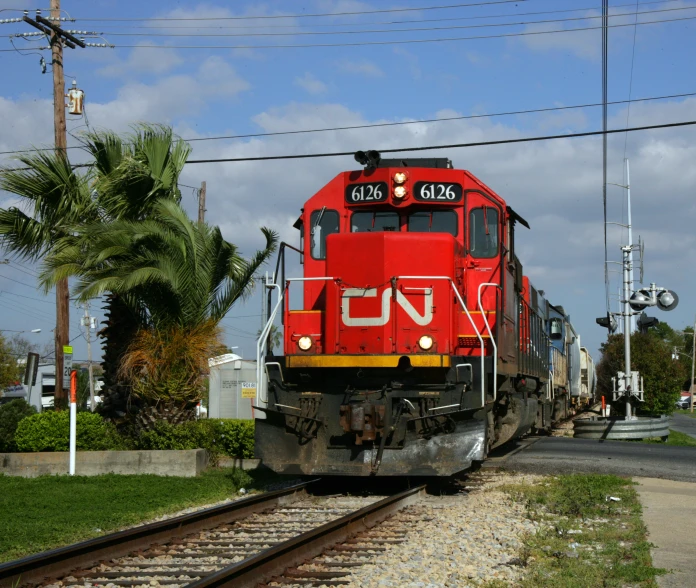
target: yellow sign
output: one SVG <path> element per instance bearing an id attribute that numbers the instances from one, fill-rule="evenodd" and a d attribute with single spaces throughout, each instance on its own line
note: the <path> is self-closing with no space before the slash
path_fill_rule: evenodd
<path id="1" fill-rule="evenodd" d="M 73 352 L 73 347 L 71 346 L 63 346 L 63 353 L 66 354 L 72 354 Z"/>
<path id="2" fill-rule="evenodd" d="M 248 398 L 252 399 L 256 398 L 256 387 L 254 383 L 246 382 L 241 382 L 241 398 Z"/>

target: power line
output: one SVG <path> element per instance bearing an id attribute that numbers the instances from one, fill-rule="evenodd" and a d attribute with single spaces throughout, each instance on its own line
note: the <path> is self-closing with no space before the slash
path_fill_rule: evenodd
<path id="1" fill-rule="evenodd" d="M 20 298 L 24 299 L 28 299 L 44 303 L 50 304 L 54 304 L 54 303 L 48 300 L 36 298 L 34 297 L 24 295 L 20 295 L 12 292 L 1 290 L 0 295 L 5 294 L 11 295 Z"/>
<path id="2" fill-rule="evenodd" d="M 409 147 L 386 149 L 378 149 L 380 153 L 414 152 L 454 148 L 463 148 L 521 143 L 594 136 L 631 132 L 690 126 L 696 125 L 696 120 L 644 126 L 630 128 L 551 135 L 477 142 L 438 145 L 419 147 Z M 264 156 L 252 157 L 187 160 L 185 164 L 261 161 L 305 159 L 322 158 L 354 155 L 355 150 L 342 152 L 329 152 L 309 154 Z M 71 167 L 89 167 L 93 164 L 78 164 Z M 24 170 L 30 168 L 12 168 L 6 171 Z"/>
<path id="3" fill-rule="evenodd" d="M 167 45 L 121 44 L 110 46 L 114 48 L 165 49 L 189 49 L 193 50 L 204 49 L 282 49 L 305 48 L 323 48 L 369 46 L 380 46 L 437 43 L 450 42 L 531 36 L 599 30 L 603 28 L 601 25 L 596 27 L 578 27 L 570 29 L 559 29 L 548 31 L 532 31 L 463 37 L 445 37 L 441 38 L 396 40 L 386 41 L 365 41 L 345 43 L 288 44 L 266 45 Z M 609 28 L 619 28 L 655 24 L 662 24 L 696 19 L 692 16 L 641 22 L 636 24 L 632 23 L 608 25 Z"/>
<path id="4" fill-rule="evenodd" d="M 581 8 L 558 10 L 523 12 L 517 12 L 509 14 L 485 15 L 428 19 L 420 19 L 398 20 L 371 22 L 360 22 L 350 23 L 350 26 L 372 26 L 383 25 L 462 21 L 515 17 L 524 16 L 536 16 L 541 15 L 580 12 L 597 9 L 595 5 Z M 139 26 L 129 25 L 128 29 L 193 29 L 228 29 L 235 30 L 265 28 L 298 28 L 298 25 L 282 25 L 264 24 L 249 26 L 224 26 L 216 25 L 210 26 L 192 25 L 188 26 L 168 25 L 157 26 L 147 25 Z M 347 26 L 346 23 L 327 23 L 323 24 L 313 23 L 306 26 L 329 28 L 342 27 Z M 651 2 L 638 2 L 639 6 L 648 5 L 658 5 L 683 1 L 681 0 L 658 0 Z M 635 3 L 612 5 L 613 8 L 635 7 Z M 114 25 L 106 25 L 99 28 L 113 28 Z"/>
<path id="5" fill-rule="evenodd" d="M 37 289 L 36 285 L 27 284 L 27 283 L 14 279 L 4 275 L 5 274 L 0 274 L 0 277 L 19 284 L 36 289 Z M 54 290 L 53 289 L 52 287 L 49 291 L 50 291 Z"/>
<path id="6" fill-rule="evenodd" d="M 533 114 L 603 106 L 602 102 L 586 104 L 532 109 L 494 113 L 430 119 L 422 119 L 410 121 L 403 121 L 324 128 L 304 129 L 289 131 L 258 133 L 192 138 L 182 138 L 187 142 L 193 142 L 265 137 L 301 134 L 363 129 L 421 124 L 426 124 L 485 118 L 500 117 L 527 114 Z M 619 105 L 634 102 L 644 102 L 696 96 L 696 92 L 641 98 L 626 100 L 609 101 L 608 105 Z M 20 150 L 1 151 L 0 155 L 47 151 L 54 151 L 55 147 L 35 148 Z M 180 186 L 198 190 L 198 188 L 184 184 L 178 184 Z M 80 146 L 72 146 L 67 149 L 80 149 Z M 90 164 L 81 164 L 81 168 Z"/>
<path id="7" fill-rule="evenodd" d="M 187 21 L 232 20 L 236 21 L 255 20 L 272 20 L 277 19 L 327 17 L 395 13 L 429 11 L 493 5 L 509 4 L 525 2 L 529 0 L 491 0 L 486 2 L 479 2 L 448 5 L 375 10 L 326 13 L 246 16 L 232 17 L 166 17 L 144 18 L 77 18 L 76 21 L 91 22 L 128 22 L 151 21 Z"/>
<path id="8" fill-rule="evenodd" d="M 696 125 L 696 120 L 682 122 L 643 126 L 624 129 L 613 129 L 605 131 L 594 131 L 575 133 L 499 140 L 416 147 L 410 147 L 387 149 L 377 149 L 381 153 L 388 153 L 411 152 L 455 148 L 463 148 L 532 142 L 593 136 L 599 135 L 641 131 L 681 127 Z M 347 151 L 345 152 L 331 152 L 297 155 L 285 155 L 250 157 L 190 160 L 185 163 L 187 164 L 258 161 L 304 159 L 344 156 L 353 156 L 356 151 Z"/>
<path id="9" fill-rule="evenodd" d="M 253 33 L 201 33 L 197 32 L 185 33 L 157 33 L 109 32 L 109 36 L 144 37 L 205 37 L 212 38 L 243 37 L 314 36 L 368 34 L 386 33 L 390 34 L 399 33 L 422 32 L 487 28 L 493 28 L 582 21 L 601 19 L 603 16 L 585 16 L 569 18 L 521 21 L 506 23 L 495 23 L 468 25 L 457 25 L 437 27 L 428 27 L 393 29 L 352 30 L 332 31 L 269 32 Z M 652 14 L 696 9 L 696 6 L 671 8 L 638 12 L 638 15 Z M 610 18 L 618 18 L 635 15 L 635 12 L 610 15 Z"/>

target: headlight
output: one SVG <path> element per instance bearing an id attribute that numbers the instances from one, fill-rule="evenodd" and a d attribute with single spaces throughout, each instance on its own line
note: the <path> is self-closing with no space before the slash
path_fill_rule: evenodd
<path id="1" fill-rule="evenodd" d="M 310 349 L 312 345 L 312 341 L 311 337 L 307 336 L 302 336 L 298 341 L 298 346 L 301 350 L 306 351 Z"/>
<path id="2" fill-rule="evenodd" d="M 398 186 L 394 188 L 393 193 L 395 198 L 401 199 L 405 197 L 406 195 L 406 188 L 403 186 Z"/>
<path id="3" fill-rule="evenodd" d="M 418 345 L 424 350 L 428 350 L 432 347 L 433 343 L 433 339 L 429 336 L 427 335 L 423 335 L 419 340 Z"/>
<path id="4" fill-rule="evenodd" d="M 393 178 L 395 183 L 400 185 L 405 183 L 407 179 L 407 177 L 406 173 L 402 172 L 399 172 L 395 173 L 394 178 Z"/>

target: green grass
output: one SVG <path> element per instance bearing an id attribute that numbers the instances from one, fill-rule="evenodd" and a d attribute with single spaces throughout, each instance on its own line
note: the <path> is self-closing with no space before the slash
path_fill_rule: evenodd
<path id="1" fill-rule="evenodd" d="M 641 508 L 633 482 L 612 475 L 563 475 L 537 485 L 517 485 L 504 488 L 514 499 L 526 502 L 529 518 L 544 523 L 539 532 L 526 537 L 520 558 L 528 567 L 527 573 L 520 585 L 524 588 L 579 588 L 636 586 L 653 588 L 657 586 L 654 577 L 666 571 L 653 568 L 650 553 L 650 545 L 646 540 L 646 530 L 641 517 Z M 607 501 L 606 496 L 621 498 L 619 502 Z"/>
<path id="2" fill-rule="evenodd" d="M 645 439 L 641 442 L 650 443 L 655 443 L 673 446 L 696 447 L 696 438 L 692 437 L 689 435 L 670 429 L 669 432 L 669 436 L 666 442 L 663 442 L 660 438 Z"/>
<path id="3" fill-rule="evenodd" d="M 682 414 L 688 416 L 692 418 L 696 418 L 696 412 L 691 412 L 690 410 L 686 409 L 677 409 L 673 412 L 676 414 Z M 696 409 L 696 404 L 695 407 Z"/>
<path id="4" fill-rule="evenodd" d="M 193 506 L 216 502 L 235 495 L 240 487 L 248 489 L 259 488 L 270 481 L 269 474 L 229 469 L 209 470 L 197 478 L 162 477 L 151 475 L 107 475 L 90 477 L 46 476 L 30 479 L 0 475 L 0 517 L 2 529 L 0 536 L 0 561 L 6 561 L 97 536 L 162 515 Z"/>

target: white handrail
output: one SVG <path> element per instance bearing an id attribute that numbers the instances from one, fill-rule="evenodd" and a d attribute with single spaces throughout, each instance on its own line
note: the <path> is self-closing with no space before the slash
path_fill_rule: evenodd
<path id="1" fill-rule="evenodd" d="M 451 286 L 461 306 L 472 326 L 480 343 L 481 353 L 480 361 L 481 365 L 481 408 L 485 407 L 486 402 L 485 389 L 485 366 L 484 362 L 485 356 L 485 343 L 451 277 L 447 276 L 396 276 L 396 280 L 416 279 L 437 280 L 446 280 Z M 264 400 L 262 392 L 265 388 L 265 381 L 263 377 L 265 370 L 261 369 L 262 363 L 262 355 L 266 345 L 265 341 L 284 297 L 280 286 L 276 284 L 265 284 L 279 290 L 279 299 L 257 343 L 257 401 L 267 402 L 267 395 Z M 289 282 L 320 281 L 331 281 L 336 279 L 332 277 L 311 277 L 307 278 L 290 278 L 285 281 Z M 484 320 L 495 349 L 497 350 L 488 324 L 484 314 Z M 494 371 L 496 368 L 496 362 L 494 356 Z M 500 286 L 491 283 L 489 285 Z"/>
<path id="2" fill-rule="evenodd" d="M 493 401 L 497 401 L 497 345 L 495 341 L 482 305 L 482 288 L 485 286 L 494 286 L 497 288 L 502 289 L 500 285 L 495 283 L 490 282 L 480 284 L 478 290 L 478 306 L 483 318 L 485 326 L 487 330 L 493 346 Z M 500 320 L 500 317 L 495 317 L 499 320 Z"/>
<path id="3" fill-rule="evenodd" d="M 264 286 L 278 289 L 279 295 L 278 301 L 266 324 L 262 330 L 259 338 L 257 342 L 257 380 L 256 403 L 257 407 L 260 401 L 267 404 L 268 400 L 267 394 L 264 400 L 263 393 L 266 387 L 266 382 L 264 377 L 265 371 L 262 367 L 262 358 L 266 348 L 267 337 L 273 324 L 279 308 L 284 300 L 284 296 L 280 286 L 274 283 L 269 284 L 265 279 Z"/>
<path id="4" fill-rule="evenodd" d="M 484 376 L 484 364 L 485 346 L 484 341 L 479 332 L 463 300 L 456 287 L 452 278 L 447 276 L 397 276 L 395 280 L 406 279 L 418 279 L 441 280 L 445 280 L 449 282 L 451 286 L 470 322 L 480 342 L 481 350 L 481 400 L 482 404 L 481 408 L 485 407 L 486 402 Z"/>
<path id="5" fill-rule="evenodd" d="M 259 400 L 264 403 L 268 402 L 267 393 L 264 399 L 263 391 L 266 391 L 266 371 L 262 362 L 262 358 L 266 349 L 266 343 L 268 335 L 276 317 L 278 311 L 285 297 L 280 285 L 273 283 L 263 282 L 266 286 L 278 289 L 279 295 L 278 301 L 266 324 L 263 329 L 257 342 L 257 391 L 256 402 L 258 406 Z M 313 281 L 330 281 L 335 279 L 331 277 L 311 277 L 309 278 L 288 278 L 286 282 Z"/>

